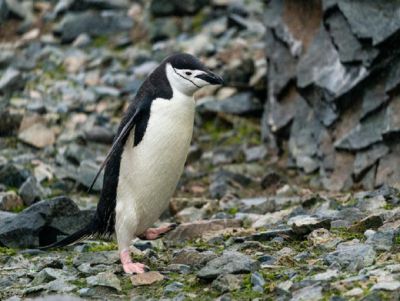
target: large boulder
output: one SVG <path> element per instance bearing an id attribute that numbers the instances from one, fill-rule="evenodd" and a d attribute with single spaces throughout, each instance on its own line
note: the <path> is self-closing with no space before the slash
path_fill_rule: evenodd
<path id="1" fill-rule="evenodd" d="M 72 233 L 84 227 L 90 220 L 93 214 L 93 211 L 83 210 L 81 211 L 75 203 L 70 199 L 66 197 L 58 197 L 41 201 L 29 207 L 16 215 L 5 216 L 0 219 L 0 245 L 8 247 L 29 248 L 47 245 L 59 240 L 64 236 Z"/>

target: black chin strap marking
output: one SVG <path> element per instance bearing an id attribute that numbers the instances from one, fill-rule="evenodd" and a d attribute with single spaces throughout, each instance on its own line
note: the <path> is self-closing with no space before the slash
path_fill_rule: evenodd
<path id="1" fill-rule="evenodd" d="M 179 76 L 184 79 L 189 81 L 198 88 L 200 89 L 201 87 L 197 85 L 191 80 L 183 76 L 176 71 L 174 67 L 173 68 L 174 72 Z"/>

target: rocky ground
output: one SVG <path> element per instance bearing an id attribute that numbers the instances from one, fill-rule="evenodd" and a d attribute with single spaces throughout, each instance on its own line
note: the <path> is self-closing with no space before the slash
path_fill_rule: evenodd
<path id="1" fill-rule="evenodd" d="M 73 300 L 88 299 L 111 300 L 250 300 L 398 300 L 400 296 L 400 191 L 385 185 L 376 190 L 342 193 L 311 190 L 305 185 L 310 179 L 286 167 L 286 153 L 275 156 L 261 142 L 260 117 L 263 113 L 266 91 L 265 28 L 262 23 L 263 1 L 168 1 L 169 6 L 162 1 L 30 1 L 0 0 L 0 300 L 38 299 L 43 300 Z M 226 87 L 206 89 L 196 96 L 198 100 L 194 137 L 185 171 L 169 209 L 161 218 L 159 224 L 177 222 L 179 226 L 161 239 L 150 241 L 136 240 L 132 242 L 132 257 L 149 265 L 151 272 L 133 276 L 125 275 L 120 267 L 115 241 L 88 240 L 71 247 L 41 252 L 36 247 L 58 240 L 83 226 L 92 216 L 102 184 L 101 180 L 89 194 L 87 188 L 108 150 L 123 112 L 145 77 L 168 54 L 177 50 L 195 53 L 212 69 L 224 76 Z"/>

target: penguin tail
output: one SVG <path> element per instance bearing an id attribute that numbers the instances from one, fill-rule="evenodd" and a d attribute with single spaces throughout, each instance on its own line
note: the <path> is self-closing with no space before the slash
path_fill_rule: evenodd
<path id="1" fill-rule="evenodd" d="M 46 250 L 54 248 L 62 247 L 71 245 L 72 244 L 97 235 L 97 231 L 94 223 L 92 222 L 88 224 L 88 225 L 59 241 L 46 246 L 38 247 L 38 249 L 42 250 Z"/>

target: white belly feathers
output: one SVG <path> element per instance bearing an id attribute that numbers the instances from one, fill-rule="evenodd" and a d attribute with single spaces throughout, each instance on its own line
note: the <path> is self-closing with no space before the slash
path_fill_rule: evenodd
<path id="1" fill-rule="evenodd" d="M 133 148 L 133 139 L 134 131 L 132 130 L 125 145 L 121 160 L 119 180 L 117 191 L 116 220 L 116 228 L 123 227 L 128 227 L 132 229 L 134 235 L 139 235 L 156 221 L 167 206 L 182 173 L 192 137 L 195 105 L 193 98 L 179 94 L 170 100 L 158 98 L 152 102 L 149 121 L 143 139 L 137 146 Z"/>

